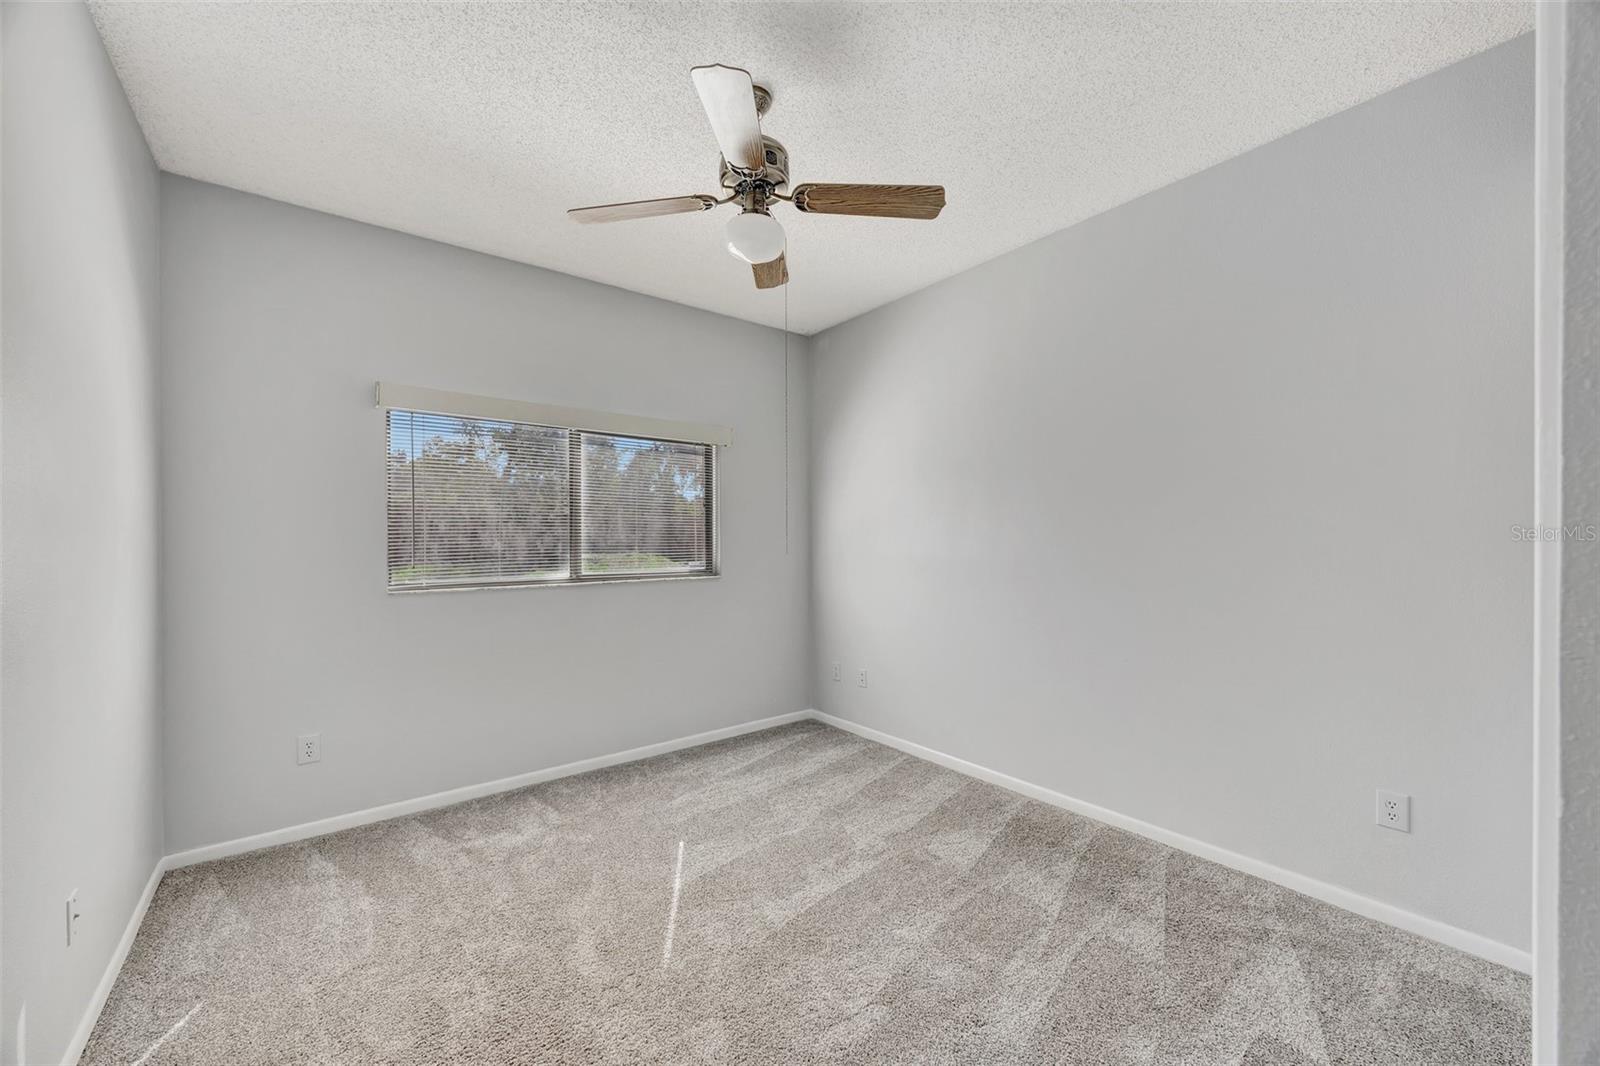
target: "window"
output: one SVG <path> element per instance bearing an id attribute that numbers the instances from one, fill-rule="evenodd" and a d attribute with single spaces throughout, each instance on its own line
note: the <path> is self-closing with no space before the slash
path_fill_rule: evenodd
<path id="1" fill-rule="evenodd" d="M 580 445 L 578 526 L 581 545 L 580 572 L 581 577 L 673 573 L 706 573 L 712 569 L 712 513 L 709 504 L 712 487 L 713 449 L 709 446 L 623 437 L 603 433 L 583 432 L 576 434 Z"/>
<path id="2" fill-rule="evenodd" d="M 715 574 L 715 445 L 475 416 L 440 414 L 390 407 L 387 414 L 388 586 L 391 591 L 600 581 L 643 577 L 702 576 Z"/>

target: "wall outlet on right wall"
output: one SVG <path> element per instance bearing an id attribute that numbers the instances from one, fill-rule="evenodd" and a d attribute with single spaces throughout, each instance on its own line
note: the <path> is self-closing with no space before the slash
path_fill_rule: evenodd
<path id="1" fill-rule="evenodd" d="M 1410 795 L 1379 789 L 1376 794 L 1376 823 L 1380 826 L 1406 833 L 1410 833 Z"/>

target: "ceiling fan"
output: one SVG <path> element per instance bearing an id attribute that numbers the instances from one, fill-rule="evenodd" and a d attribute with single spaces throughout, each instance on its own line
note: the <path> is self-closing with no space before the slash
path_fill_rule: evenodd
<path id="1" fill-rule="evenodd" d="M 789 156 L 783 144 L 761 133 L 760 119 L 769 110 L 773 96 L 765 87 L 754 84 L 747 70 L 717 64 L 692 68 L 691 74 L 721 151 L 720 185 L 728 194 L 720 199 L 702 194 L 575 208 L 567 213 L 579 223 L 600 223 L 704 211 L 734 201 L 741 207 L 725 228 L 728 251 L 752 265 L 757 289 L 778 287 L 789 280 L 784 254 L 786 243 L 783 228 L 769 213 L 774 202 L 787 202 L 806 213 L 925 219 L 937 217 L 945 203 L 943 186 L 803 183 L 789 192 Z"/>

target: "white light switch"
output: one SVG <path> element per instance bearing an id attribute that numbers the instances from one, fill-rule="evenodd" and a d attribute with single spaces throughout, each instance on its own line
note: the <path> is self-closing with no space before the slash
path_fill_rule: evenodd
<path id="1" fill-rule="evenodd" d="M 78 904 L 78 895 L 77 890 L 73 890 L 66 899 L 66 922 L 67 944 L 69 948 L 75 943 L 77 936 L 78 923 L 81 916 L 81 911 Z"/>

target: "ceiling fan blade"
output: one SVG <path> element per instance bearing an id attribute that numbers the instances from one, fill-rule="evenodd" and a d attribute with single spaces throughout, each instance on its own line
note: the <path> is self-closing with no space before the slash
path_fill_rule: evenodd
<path id="1" fill-rule="evenodd" d="M 571 209 L 567 213 L 574 221 L 587 224 L 611 222 L 709 210 L 717 205 L 717 200 L 705 195 L 684 196 L 593 206 Z"/>
<path id="2" fill-rule="evenodd" d="M 791 195 L 795 206 L 804 212 L 815 213 L 917 219 L 932 219 L 937 217 L 945 204 L 945 195 L 943 186 L 924 185 L 824 184 L 812 183 L 798 186 Z"/>
<path id="3" fill-rule="evenodd" d="M 691 75 L 722 153 L 730 165 L 751 172 L 760 172 L 765 166 L 765 157 L 752 79 L 747 70 L 717 64 L 691 68 Z"/>
<path id="4" fill-rule="evenodd" d="M 787 270 L 785 256 L 781 254 L 775 259 L 766 263 L 760 263 L 752 265 L 756 287 L 760 289 L 770 289 L 786 284 L 789 280 L 789 275 Z"/>

